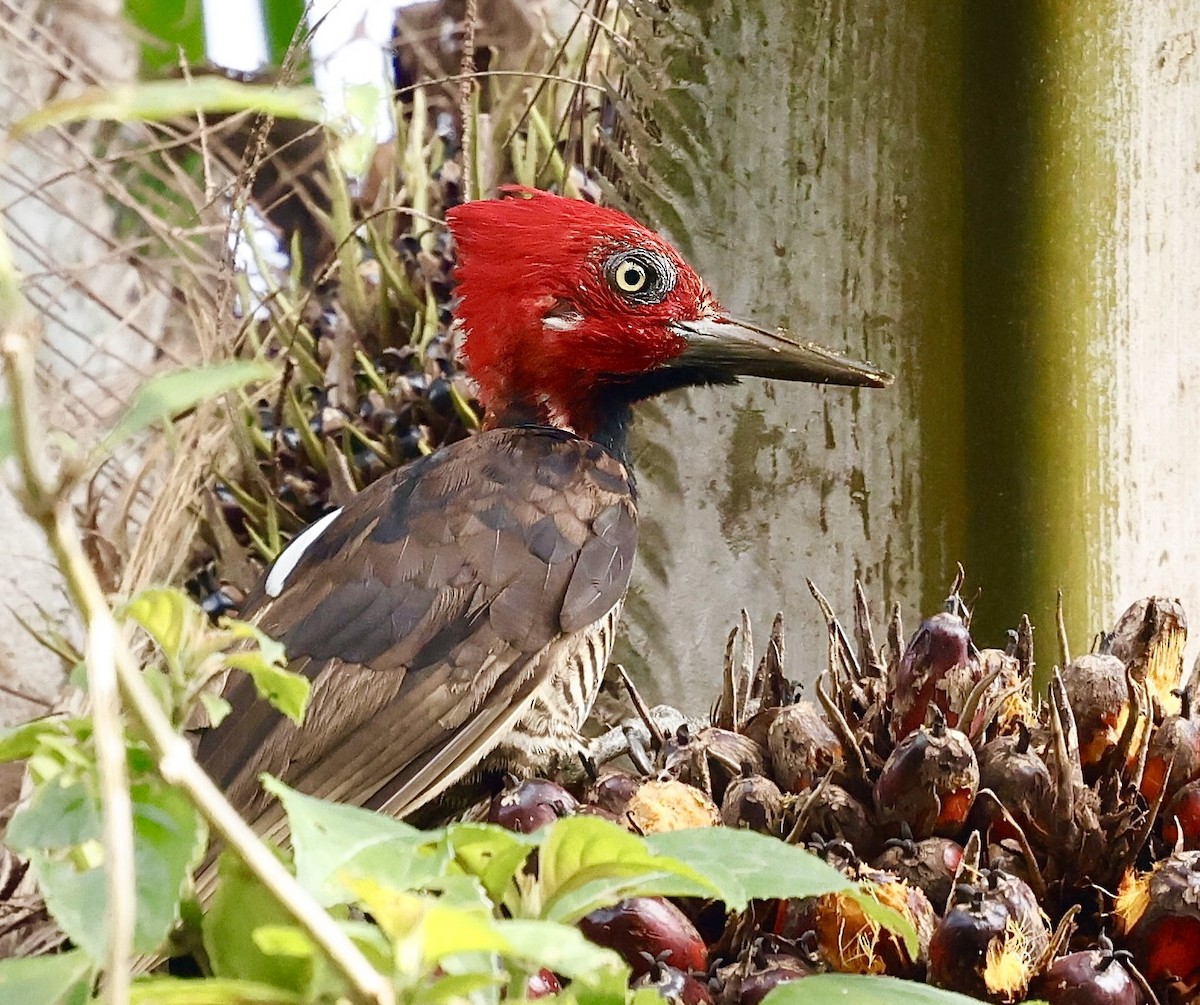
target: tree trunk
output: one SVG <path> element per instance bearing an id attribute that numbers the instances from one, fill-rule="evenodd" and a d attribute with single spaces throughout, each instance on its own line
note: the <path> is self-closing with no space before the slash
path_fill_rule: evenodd
<path id="1" fill-rule="evenodd" d="M 655 683 L 654 695 L 702 712 L 712 697 L 727 633 L 745 604 L 761 631 L 780 608 L 789 620 L 789 675 L 810 681 L 826 662 L 825 624 L 804 582 L 811 578 L 849 620 L 854 577 L 862 579 L 878 623 L 893 600 L 909 611 L 938 604 L 964 548 L 963 400 L 961 386 L 960 14 L 955 6 L 931 1 L 785 4 L 773 0 L 677 0 L 669 16 L 639 5 L 633 33 L 646 53 L 628 79 L 631 96 L 661 138 L 650 146 L 632 197 L 680 243 L 730 311 L 869 359 L 898 375 L 892 389 L 861 391 L 747 381 L 743 388 L 695 392 L 642 422 L 638 466 L 645 500 L 641 565 L 628 609 L 629 638 Z"/>
<path id="2" fill-rule="evenodd" d="M 978 618 L 992 635 L 1027 611 L 1041 627 L 1043 668 L 1052 662 L 1054 590 L 1063 587 L 1069 636 L 1078 653 L 1136 597 L 1153 593 L 1180 597 L 1194 616 L 1200 609 L 1200 526 L 1189 510 L 1200 489 L 1200 470 L 1189 434 L 1200 412 L 1200 290 L 1196 276 L 1200 253 L 1200 69 L 1196 64 L 1195 5 L 1121 4 L 1114 0 L 1050 5 L 1027 2 L 971 8 L 967 23 L 965 286 L 969 463 L 971 496 L 968 562 L 988 593 Z"/>

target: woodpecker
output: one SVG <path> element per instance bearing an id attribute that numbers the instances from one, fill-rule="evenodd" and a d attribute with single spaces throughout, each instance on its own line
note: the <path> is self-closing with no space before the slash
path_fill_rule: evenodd
<path id="1" fill-rule="evenodd" d="M 285 826 L 256 781 L 264 770 L 309 794 L 406 817 L 471 772 L 498 767 L 520 773 L 539 771 L 582 750 L 579 732 L 601 685 L 632 571 L 637 541 L 636 489 L 626 442 L 632 405 L 676 387 L 733 383 L 740 375 L 882 388 L 891 378 L 872 366 L 731 318 L 670 243 L 619 211 L 528 189 L 509 189 L 500 197 L 450 209 L 447 219 L 457 248 L 455 319 L 463 334 L 462 357 L 486 414 L 482 431 L 385 476 L 302 532 L 277 558 L 243 614 L 284 644 L 292 665 L 313 683 L 309 712 L 300 726 L 281 716 L 242 678 L 228 692 L 233 711 L 200 741 L 199 759 L 236 805 L 269 833 Z"/>

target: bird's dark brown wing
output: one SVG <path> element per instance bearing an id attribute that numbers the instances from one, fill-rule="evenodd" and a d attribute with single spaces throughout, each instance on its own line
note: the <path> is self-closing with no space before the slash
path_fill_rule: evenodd
<path id="1" fill-rule="evenodd" d="M 267 804 L 255 778 L 264 770 L 313 795 L 405 813 L 416 809 L 480 759 L 521 716 L 574 634 L 604 618 L 625 596 L 636 546 L 636 514 L 625 468 L 601 447 L 557 430 L 531 427 L 493 430 L 443 449 L 363 490 L 304 550 L 271 597 L 260 587 L 246 614 L 285 645 L 292 664 L 313 682 L 309 713 L 298 728 L 255 697 L 248 678 L 236 679 L 226 692 L 234 711 L 200 740 L 199 759 L 245 814 L 260 818 Z"/>

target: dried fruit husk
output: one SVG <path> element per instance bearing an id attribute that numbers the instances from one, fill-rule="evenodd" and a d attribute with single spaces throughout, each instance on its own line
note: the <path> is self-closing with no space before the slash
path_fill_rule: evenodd
<path id="1" fill-rule="evenodd" d="M 811 701 L 801 700 L 778 711 L 769 728 L 767 746 L 771 764 L 771 775 L 783 791 L 795 793 L 803 792 L 832 770 L 840 770 L 844 764 L 844 753 L 841 742 L 827 723 L 821 711 Z"/>
<path id="2" fill-rule="evenodd" d="M 1152 983 L 1174 979 L 1188 995 L 1200 990 L 1200 851 L 1179 851 L 1161 860 L 1148 873 L 1128 874 L 1122 882 L 1114 907 L 1114 913 L 1141 970 Z"/>
<path id="3" fill-rule="evenodd" d="M 762 833 L 780 835 L 784 809 L 784 797 L 778 787 L 771 779 L 759 774 L 747 774 L 732 781 L 726 789 L 721 807 L 721 817 L 725 826 L 741 829 L 749 829 Z"/>
<path id="4" fill-rule="evenodd" d="M 1077 725 L 1080 760 L 1086 780 L 1095 781 L 1095 770 L 1108 752 L 1116 747 L 1130 712 L 1125 664 L 1114 655 L 1100 653 L 1082 655 L 1071 662 L 1062 672 L 1061 677 Z"/>
<path id="5" fill-rule="evenodd" d="M 681 1005 L 711 1005 L 714 1000 L 706 982 L 676 967 L 657 960 L 649 972 L 635 979 L 630 986 L 635 991 L 647 988 L 654 989 L 663 1000 Z"/>
<path id="6" fill-rule="evenodd" d="M 644 782 L 626 805 L 626 818 L 639 833 L 645 834 L 699 827 L 717 826 L 720 822 L 720 812 L 711 799 L 702 791 L 677 779 L 665 778 Z"/>
<path id="7" fill-rule="evenodd" d="M 807 794 L 803 803 L 804 827 L 796 834 L 800 840 L 816 835 L 827 841 L 843 841 L 861 857 L 869 857 L 877 850 L 883 839 L 880 829 L 875 825 L 862 803 L 844 788 L 831 782 L 814 787 L 813 792 Z"/>
<path id="8" fill-rule="evenodd" d="M 1042 843 L 1048 836 L 1046 828 L 1053 818 L 1055 799 L 1055 786 L 1049 769 L 1041 757 L 1031 749 L 1029 732 L 1023 726 L 1018 733 L 999 736 L 984 745 L 978 753 L 980 789 L 990 789 L 1009 812 L 1031 842 Z M 1001 819 L 992 823 L 992 839 L 997 841 L 1016 836 Z"/>
<path id="9" fill-rule="evenodd" d="M 922 890 L 936 909 L 943 908 L 948 902 L 963 854 L 962 846 L 950 839 L 936 836 L 918 842 L 910 840 L 893 840 L 881 855 L 871 861 L 874 868 L 894 874 L 902 880 Z"/>
<path id="10" fill-rule="evenodd" d="M 952 725 L 957 723 L 957 711 L 949 707 L 947 687 L 957 693 L 962 687 L 957 681 L 947 684 L 947 676 L 978 679 L 979 662 L 972 658 L 969 632 L 963 620 L 955 614 L 940 613 L 923 621 L 907 645 L 898 663 L 889 688 L 893 703 L 889 731 L 894 742 L 898 742 L 926 722 L 930 704 L 937 705 Z"/>
<path id="11" fill-rule="evenodd" d="M 964 734 L 936 722 L 933 727 L 922 727 L 904 738 L 895 748 L 884 765 L 876 782 L 874 794 L 877 812 L 881 820 L 908 824 L 915 838 L 922 839 L 936 834 L 951 837 L 956 835 L 965 823 L 979 786 L 979 768 L 973 748 Z"/>
<path id="12" fill-rule="evenodd" d="M 709 792 L 714 800 L 720 803 L 730 782 L 748 767 L 753 773 L 760 774 L 765 770 L 765 750 L 753 740 L 741 734 L 713 726 L 705 727 L 692 735 L 684 725 L 665 745 L 662 757 L 664 770 L 683 781 Z"/>
<path id="13" fill-rule="evenodd" d="M 806 960 L 793 955 L 775 952 L 767 953 L 752 951 L 748 960 L 717 969 L 717 979 L 723 988 L 717 1000 L 723 1005 L 759 1005 L 774 988 L 782 984 L 801 979 L 825 971 L 823 965 Z"/>
<path id="14" fill-rule="evenodd" d="M 1173 693 L 1180 687 L 1183 675 L 1187 632 L 1186 616 L 1178 599 L 1162 597 L 1148 597 L 1136 601 L 1119 618 L 1111 636 L 1111 652 L 1127 666 L 1136 681 L 1147 683 L 1159 719 L 1178 707 L 1178 700 Z"/>

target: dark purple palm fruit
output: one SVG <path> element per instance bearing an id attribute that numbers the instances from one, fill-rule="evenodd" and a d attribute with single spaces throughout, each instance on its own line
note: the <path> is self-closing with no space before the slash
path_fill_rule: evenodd
<path id="1" fill-rule="evenodd" d="M 874 868 L 893 874 L 911 885 L 922 889 L 935 909 L 941 909 L 948 901 L 963 854 L 963 848 L 956 842 L 947 838 L 934 836 L 918 842 L 913 839 L 911 831 L 904 827 L 907 833 L 887 841 L 883 852 L 871 862 Z"/>
<path id="2" fill-rule="evenodd" d="M 615 950 L 632 969 L 635 978 L 649 973 L 653 961 L 663 961 L 685 972 L 705 972 L 708 966 L 707 945 L 689 918 L 671 901 L 656 897 L 634 897 L 592 912 L 578 922 L 578 927 L 591 942 Z"/>
<path id="3" fill-rule="evenodd" d="M 1114 655 L 1102 653 L 1092 653 L 1075 658 L 1062 672 L 1062 682 L 1077 725 L 1080 758 L 1086 781 L 1094 782 L 1101 761 L 1118 743 L 1130 711 L 1125 664 Z"/>
<path id="4" fill-rule="evenodd" d="M 767 745 L 770 759 L 772 777 L 784 792 L 802 793 L 831 770 L 840 770 L 844 763 L 844 753 L 841 742 L 827 723 L 821 711 L 810 701 L 802 700 L 780 710 L 773 720 L 768 731 Z"/>
<path id="5" fill-rule="evenodd" d="M 718 1002 L 722 1005 L 757 1005 L 778 985 L 827 971 L 818 951 L 816 932 L 808 931 L 794 939 L 770 935 L 757 937 L 745 948 L 736 962 L 717 968 L 713 984 L 719 989 Z"/>
<path id="6" fill-rule="evenodd" d="M 1165 841 L 1171 847 L 1180 847 L 1184 850 L 1200 850 L 1200 779 L 1184 785 L 1175 795 L 1162 816 L 1162 834 Z"/>
<path id="7" fill-rule="evenodd" d="M 1049 770 L 1042 758 L 1030 747 L 1030 732 L 1027 724 L 1020 721 L 1017 733 L 999 736 L 986 743 L 979 752 L 980 789 L 991 789 L 1032 843 L 1046 837 L 1048 824 L 1053 818 L 1055 787 Z M 999 841 L 1016 836 L 1002 819 L 992 822 L 991 840 Z"/>
<path id="8" fill-rule="evenodd" d="M 1181 707 L 1179 714 L 1167 716 L 1154 732 L 1146 756 L 1140 788 L 1141 794 L 1152 805 L 1165 791 L 1164 802 L 1169 803 L 1183 786 L 1200 777 L 1200 726 L 1193 720 L 1189 693 L 1177 689 Z"/>
<path id="9" fill-rule="evenodd" d="M 574 814 L 578 807 L 577 801 L 566 789 L 554 782 L 544 779 L 533 778 L 526 779 L 494 796 L 489 807 L 487 821 L 518 833 L 530 833 L 552 823 L 559 818 Z"/>
<path id="10" fill-rule="evenodd" d="M 1031 955 L 1024 937 L 1003 900 L 991 894 L 985 887 L 963 884 L 955 889 L 956 903 L 950 907 L 936 927 L 929 945 L 928 981 L 933 985 L 987 1001 L 1002 1002 L 1022 1001 L 1033 975 L 1035 960 Z"/>
<path id="11" fill-rule="evenodd" d="M 932 727 L 922 727 L 906 736 L 894 749 L 880 772 L 874 790 L 876 809 L 881 820 L 908 824 L 915 838 L 922 839 L 936 834 L 949 837 L 957 835 L 966 821 L 979 787 L 979 768 L 971 743 L 963 733 L 947 727 L 937 711 Z"/>
<path id="12" fill-rule="evenodd" d="M 922 622 L 906 647 L 896 669 L 895 679 L 890 688 L 893 703 L 889 731 L 893 741 L 898 742 L 925 723 L 930 705 L 935 705 L 947 711 L 945 683 L 948 675 L 972 674 L 971 663 L 978 665 L 971 652 L 971 639 L 966 625 L 957 614 L 940 613 Z"/>
<path id="13" fill-rule="evenodd" d="M 1175 695 L 1182 681 L 1187 633 L 1186 619 L 1180 600 L 1163 597 L 1149 597 L 1136 601 L 1118 620 L 1111 637 L 1111 652 L 1127 666 L 1135 680 L 1146 683 L 1152 699 L 1156 722 L 1177 706 Z"/>
<path id="14" fill-rule="evenodd" d="M 1200 851 L 1177 851 L 1156 863 L 1150 872 L 1139 874 L 1130 873 L 1121 884 L 1113 910 L 1140 970 L 1151 983 L 1176 983 L 1186 1001 L 1200 989 Z"/>
<path id="15" fill-rule="evenodd" d="M 1039 901 L 1031 886 L 1024 879 L 999 869 L 990 869 L 981 874 L 987 885 L 988 896 L 996 898 L 1006 906 L 1013 923 L 1020 931 L 1027 955 L 1033 963 L 1041 960 L 1049 948 L 1050 934 L 1046 917 Z"/>
<path id="16" fill-rule="evenodd" d="M 1111 940 L 1101 933 L 1097 948 L 1070 953 L 1054 960 L 1042 975 L 1034 981 L 1031 992 L 1034 996 L 1045 1000 L 1051 1005 L 1143 1005 L 1144 1000 L 1139 986 L 1123 964 L 1132 957 L 1128 950 L 1114 950 Z"/>
<path id="17" fill-rule="evenodd" d="M 589 785 L 584 798 L 584 805 L 579 811 L 612 819 L 623 819 L 629 803 L 645 779 L 617 770 L 606 770 Z"/>
<path id="18" fill-rule="evenodd" d="M 813 800 L 804 806 L 805 820 L 800 837 L 816 835 L 827 841 L 843 841 L 860 856 L 869 855 L 878 849 L 880 834 L 862 803 L 847 790 L 831 782 L 826 782 L 822 788 L 806 795 Z"/>

